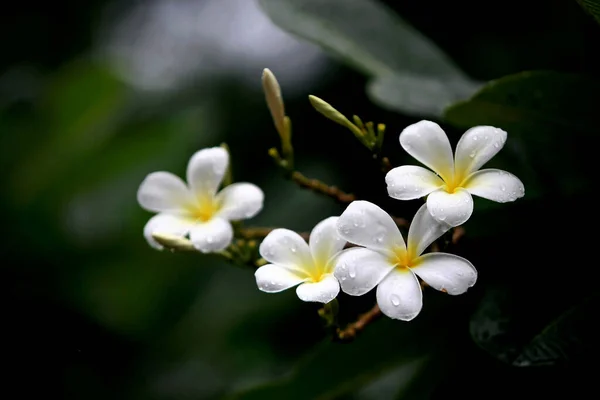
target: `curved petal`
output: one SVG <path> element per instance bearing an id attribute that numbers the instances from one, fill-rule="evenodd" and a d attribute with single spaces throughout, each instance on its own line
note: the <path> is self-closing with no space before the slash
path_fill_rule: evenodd
<path id="1" fill-rule="evenodd" d="M 282 266 L 271 264 L 267 264 L 262 266 L 255 271 L 255 276 L 258 288 L 262 291 L 269 293 L 276 293 L 287 289 L 305 281 L 304 279 L 288 269 Z"/>
<path id="2" fill-rule="evenodd" d="M 408 238 L 408 249 L 412 257 L 418 257 L 427 247 L 451 228 L 449 224 L 435 220 L 428 209 L 427 204 L 423 204 L 414 216 L 409 229 Z"/>
<path id="3" fill-rule="evenodd" d="M 340 283 L 342 290 L 349 295 L 358 296 L 365 294 L 374 288 L 394 267 L 388 257 L 382 254 L 372 250 L 364 248 L 352 248 L 342 252 L 336 261 L 336 266 L 334 271 L 334 275 Z"/>
<path id="4" fill-rule="evenodd" d="M 224 188 L 217 196 L 217 200 L 221 207 L 217 215 L 222 218 L 229 220 L 238 220 L 251 218 L 257 214 L 263 207 L 264 195 L 263 191 L 256 185 L 249 183 L 234 183 Z"/>
<path id="5" fill-rule="evenodd" d="M 439 190 L 431 193 L 427 199 L 427 207 L 433 218 L 441 223 L 446 223 L 453 227 L 458 226 L 466 222 L 470 217 L 473 211 L 473 201 L 469 192 L 461 188 L 457 188 L 453 193 L 449 193 L 444 190 Z"/>
<path id="6" fill-rule="evenodd" d="M 395 269 L 382 280 L 383 281 L 378 285 L 376 295 L 378 304 L 383 314 L 393 319 L 397 319 L 405 321 L 409 321 L 413 319 L 418 315 L 422 308 L 422 293 L 420 285 L 415 275 L 408 269 L 403 270 Z"/>
<path id="7" fill-rule="evenodd" d="M 366 247 L 378 250 L 389 252 L 395 248 L 406 249 L 405 243 L 399 230 L 398 227 L 389 214 L 374 204 L 366 201 L 353 201 L 346 209 L 338 219 L 337 226 L 340 235 L 349 242 Z"/>
<path id="8" fill-rule="evenodd" d="M 310 233 L 309 242 L 310 250 L 315 264 L 325 266 L 331 259 L 335 255 L 342 250 L 346 242 L 338 233 L 336 225 L 339 217 L 329 217 L 316 225 Z"/>
<path id="9" fill-rule="evenodd" d="M 316 302 L 327 303 L 334 299 L 338 295 L 340 288 L 339 284 L 336 278 L 330 275 L 320 281 L 315 283 L 309 282 L 304 283 L 297 287 L 296 292 L 298 296 L 302 301 L 309 302 Z"/>
<path id="10" fill-rule="evenodd" d="M 467 260 L 461 257 L 452 254 L 444 253 L 430 253 L 420 258 L 417 265 L 411 268 L 413 272 L 426 282 L 430 286 L 438 290 L 444 291 L 452 295 L 457 295 L 466 292 L 468 288 L 473 286 L 477 279 L 477 272 L 473 265 Z"/>
<path id="11" fill-rule="evenodd" d="M 180 178 L 173 174 L 168 172 L 155 172 L 146 176 L 140 185 L 137 194 L 138 203 L 146 210 L 157 212 L 182 212 L 191 202 L 191 195 L 186 185 Z"/>
<path id="12" fill-rule="evenodd" d="M 191 228 L 194 224 L 193 220 L 188 219 L 175 215 L 162 213 L 154 216 L 145 224 L 143 235 L 151 246 L 157 249 L 162 250 L 164 247 L 153 239 L 152 235 L 154 233 L 158 233 L 174 235 L 183 237 L 187 235 Z"/>
<path id="13" fill-rule="evenodd" d="M 431 121 L 423 120 L 407 127 L 402 131 L 399 138 L 401 146 L 412 156 L 420 162 L 428 167 L 441 176 L 446 181 L 451 181 L 454 171 L 454 161 L 451 147 L 447 136 L 439 125 Z"/>
<path id="14" fill-rule="evenodd" d="M 466 181 L 463 187 L 472 194 L 484 198 L 501 203 L 514 201 L 519 198 L 524 196 L 525 192 L 523 183 L 514 175 L 505 171 L 494 169 L 485 169 L 473 173 Z"/>
<path id="15" fill-rule="evenodd" d="M 191 190 L 198 198 L 212 197 L 216 192 L 223 178 L 229 163 L 229 155 L 227 151 L 220 147 L 214 147 L 197 151 L 190 159 L 187 168 L 187 180 Z"/>
<path id="16" fill-rule="evenodd" d="M 455 156 L 455 173 L 463 179 L 467 177 L 470 173 L 477 170 L 487 162 L 503 148 L 507 138 L 507 134 L 504 130 L 490 126 L 476 126 L 466 131 L 460 139 L 457 145 Z"/>
<path id="17" fill-rule="evenodd" d="M 313 265 L 312 257 L 308 245 L 300 235 L 293 231 L 286 229 L 278 228 L 270 232 L 261 243 L 259 247 L 259 252 L 262 257 L 269 262 L 286 267 L 291 270 L 294 270 L 300 273 L 307 273 L 307 270 L 312 269 Z"/>
<path id="18" fill-rule="evenodd" d="M 390 197 L 401 200 L 410 200 L 422 197 L 441 187 L 445 184 L 439 177 L 429 170 L 418 166 L 402 166 L 390 170 L 386 175 L 385 179 L 387 186 L 387 190 Z"/>
<path id="19" fill-rule="evenodd" d="M 196 223 L 192 228 L 190 232 L 190 240 L 197 249 L 204 253 L 218 252 L 223 250 L 229 246 L 233 238 L 233 232 L 231 224 L 226 220 L 219 218 L 214 218 L 204 223 Z"/>

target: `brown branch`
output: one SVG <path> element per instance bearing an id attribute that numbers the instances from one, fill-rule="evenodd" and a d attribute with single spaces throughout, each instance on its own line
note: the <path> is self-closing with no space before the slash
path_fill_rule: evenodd
<path id="1" fill-rule="evenodd" d="M 408 220 L 400 217 L 396 217 L 392 216 L 392 218 L 398 227 L 409 228 L 410 224 Z"/>
<path id="2" fill-rule="evenodd" d="M 300 186 L 311 190 L 318 193 L 326 195 L 330 197 L 343 204 L 352 202 L 352 201 L 356 200 L 356 196 L 352 194 L 344 192 L 338 188 L 334 186 L 330 186 L 316 179 L 312 179 L 308 178 L 301 173 L 297 171 L 293 171 L 291 175 L 291 180 Z"/>
<path id="3" fill-rule="evenodd" d="M 372 309 L 365 313 L 360 315 L 358 319 L 354 322 L 349 324 L 343 329 L 338 328 L 337 333 L 338 338 L 342 340 L 350 340 L 355 338 L 357 334 L 365 328 L 369 324 L 381 316 L 381 311 L 378 305 L 375 305 Z"/>
<path id="4" fill-rule="evenodd" d="M 465 229 L 463 227 L 459 226 L 457 227 L 455 227 L 453 232 L 452 235 L 451 241 L 453 245 L 457 245 L 459 241 L 466 233 Z"/>
<path id="5" fill-rule="evenodd" d="M 243 228 L 238 231 L 239 236 L 244 239 L 248 240 L 253 239 L 262 239 L 268 235 L 271 231 L 278 228 L 270 227 L 251 227 L 247 228 Z M 308 241 L 309 236 L 309 232 L 296 232 L 304 239 Z"/>

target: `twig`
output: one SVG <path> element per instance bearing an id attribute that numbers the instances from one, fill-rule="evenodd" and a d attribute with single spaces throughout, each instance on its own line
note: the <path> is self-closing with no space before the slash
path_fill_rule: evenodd
<path id="1" fill-rule="evenodd" d="M 365 328 L 369 324 L 381 316 L 381 311 L 378 305 L 375 305 L 372 309 L 365 313 L 360 315 L 358 319 L 354 322 L 348 325 L 343 329 L 338 328 L 337 333 L 338 338 L 342 340 L 350 340 L 355 338 L 357 334 Z"/>
<path id="2" fill-rule="evenodd" d="M 330 186 L 316 179 L 310 179 L 305 176 L 301 173 L 297 171 L 293 171 L 291 175 L 292 181 L 302 187 L 307 188 L 315 192 L 326 195 L 334 199 L 339 202 L 344 204 L 349 203 L 356 200 L 356 196 L 352 194 L 345 192 L 334 186 Z"/>
<path id="3" fill-rule="evenodd" d="M 255 239 L 262 239 L 266 237 L 271 231 L 278 228 L 270 227 L 251 227 L 247 228 L 241 228 L 238 232 L 239 236 L 244 239 L 248 240 Z M 309 236 L 309 232 L 296 232 L 301 236 L 308 241 Z"/>
<path id="4" fill-rule="evenodd" d="M 466 233 L 465 229 L 463 227 L 459 226 L 457 227 L 455 227 L 453 232 L 452 235 L 451 241 L 453 245 L 457 245 L 459 241 Z"/>
<path id="5" fill-rule="evenodd" d="M 410 224 L 408 220 L 405 219 L 400 217 L 396 217 L 392 216 L 392 218 L 398 227 L 409 228 Z"/>

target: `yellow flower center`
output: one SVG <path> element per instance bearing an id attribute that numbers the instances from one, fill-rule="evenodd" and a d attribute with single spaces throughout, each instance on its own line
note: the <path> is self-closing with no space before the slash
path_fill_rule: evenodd
<path id="1" fill-rule="evenodd" d="M 443 189 L 449 193 L 451 194 L 455 192 L 456 190 L 457 189 L 462 187 L 464 182 L 464 178 L 463 178 L 462 174 L 457 173 L 455 172 L 450 179 L 444 180 L 445 185 L 444 185 Z"/>
<path id="2" fill-rule="evenodd" d="M 200 198 L 197 203 L 190 206 L 188 210 L 194 220 L 202 222 L 206 222 L 213 218 L 213 217 L 219 210 L 222 205 L 213 198 Z"/>
<path id="3" fill-rule="evenodd" d="M 396 247 L 393 251 L 393 255 L 390 258 L 390 263 L 395 265 L 396 268 L 403 270 L 410 268 L 415 266 L 418 258 L 413 256 L 414 252 L 410 249 L 406 250 L 400 247 Z"/>
<path id="4" fill-rule="evenodd" d="M 313 265 L 306 268 L 305 269 L 307 276 L 312 282 L 316 283 L 321 281 L 328 272 L 328 263 L 319 262 L 315 261 Z"/>

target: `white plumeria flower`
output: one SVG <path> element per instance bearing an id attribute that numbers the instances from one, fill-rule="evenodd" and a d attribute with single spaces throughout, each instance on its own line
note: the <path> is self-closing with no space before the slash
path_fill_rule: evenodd
<path id="1" fill-rule="evenodd" d="M 158 249 L 164 248 L 152 238 L 152 233 L 169 234 L 183 237 L 188 235 L 194 246 L 203 253 L 217 252 L 226 248 L 232 242 L 233 232 L 230 221 L 252 218 L 262 209 L 264 197 L 262 190 L 252 183 L 233 183 L 217 193 L 229 163 L 229 156 L 227 151 L 219 147 L 201 149 L 191 157 L 187 167 L 187 185 L 178 177 L 168 172 L 155 172 L 148 175 L 140 185 L 137 195 L 138 202 L 144 209 L 159 213 L 149 220 L 144 229 L 144 235 L 150 245 Z"/>
<path id="2" fill-rule="evenodd" d="M 275 229 L 266 236 L 259 248 L 260 255 L 270 263 L 260 267 L 255 273 L 257 284 L 260 290 L 270 293 L 277 293 L 299 284 L 296 293 L 302 301 L 327 303 L 334 299 L 339 292 L 339 284 L 333 273 L 336 258 L 346 243 L 338 234 L 336 226 L 338 217 L 329 217 L 316 225 L 310 234 L 309 244 L 296 232 L 286 229 Z"/>
<path id="3" fill-rule="evenodd" d="M 363 295 L 377 286 L 376 298 L 382 313 L 393 319 L 408 321 L 416 317 L 422 308 L 422 292 L 420 284 L 415 274 L 432 287 L 452 295 L 462 294 L 477 281 L 477 272 L 469 261 L 456 255 L 444 253 L 432 253 L 421 255 L 424 250 L 445 232 L 450 229 L 449 225 L 440 223 L 432 218 L 425 204 L 415 214 L 409 230 L 407 246 L 394 220 L 383 210 L 374 204 L 366 201 L 353 201 L 339 218 L 337 226 L 340 234 L 345 240 L 363 247 L 347 249 L 341 253 L 337 260 L 334 275 L 339 281 L 342 289 L 345 293 L 356 296 Z"/>
<path id="4" fill-rule="evenodd" d="M 501 203 L 513 201 L 524 196 L 524 185 L 515 175 L 496 169 L 478 170 L 504 146 L 508 134 L 501 129 L 489 126 L 477 126 L 466 131 L 458 142 L 454 159 L 449 141 L 445 133 L 438 124 L 424 120 L 409 126 L 402 131 L 399 138 L 401 146 L 412 156 L 435 172 L 416 166 L 403 166 L 392 169 L 386 176 L 388 194 L 393 198 L 401 200 L 410 200 L 428 195 L 427 202 L 428 210 L 435 219 L 449 224 L 454 227 L 462 224 L 468 220 L 473 210 L 473 195 Z"/>

